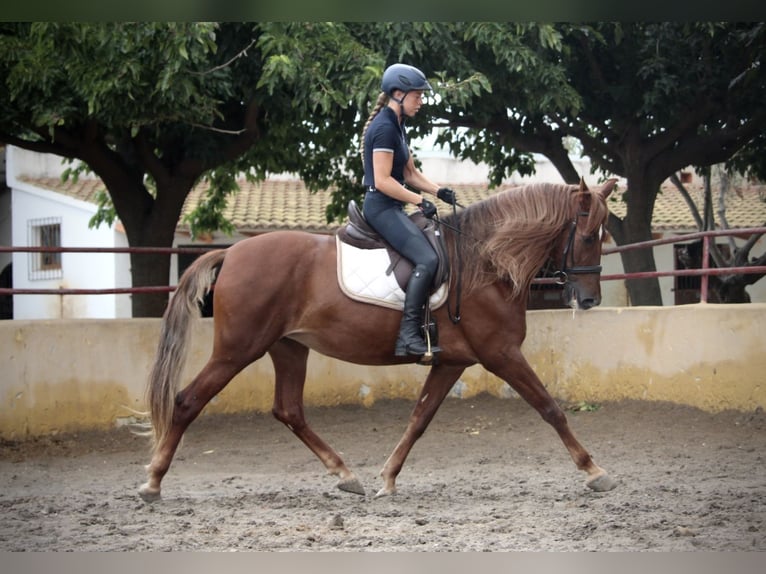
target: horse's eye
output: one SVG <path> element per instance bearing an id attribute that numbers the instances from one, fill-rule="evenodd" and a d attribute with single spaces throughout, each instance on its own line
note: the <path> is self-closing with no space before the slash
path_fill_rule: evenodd
<path id="1" fill-rule="evenodd" d="M 591 245 L 596 242 L 598 241 L 598 235 L 599 234 L 595 233 L 594 234 L 588 235 L 583 238 L 583 243 L 587 245 Z"/>
<path id="2" fill-rule="evenodd" d="M 603 240 L 605 236 L 604 228 L 600 225 L 594 232 L 587 236 L 583 237 L 583 241 L 586 245 L 590 245 L 596 242 L 599 242 Z"/>

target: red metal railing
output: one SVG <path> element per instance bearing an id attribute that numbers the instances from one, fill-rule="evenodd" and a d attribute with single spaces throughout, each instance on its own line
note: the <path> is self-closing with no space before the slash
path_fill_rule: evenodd
<path id="1" fill-rule="evenodd" d="M 601 254 L 606 255 L 635 249 L 650 248 L 660 245 L 675 243 L 685 243 L 699 239 L 703 240 L 702 265 L 701 269 L 683 269 L 667 271 L 641 272 L 626 274 L 606 274 L 601 276 L 602 281 L 625 279 L 631 279 L 654 278 L 670 276 L 701 276 L 700 302 L 708 302 L 709 276 L 714 275 L 722 275 L 743 274 L 766 273 L 766 266 L 712 268 L 708 266 L 711 238 L 734 235 L 741 236 L 749 236 L 757 234 L 766 234 L 766 227 L 754 227 L 735 229 L 706 231 L 693 233 L 667 238 L 636 243 L 605 249 Z"/>
<path id="2" fill-rule="evenodd" d="M 97 248 L 93 247 L 14 247 L 0 246 L 0 253 L 5 252 L 38 253 L 42 252 L 59 253 L 132 253 L 160 254 L 203 253 L 211 249 L 200 247 L 171 248 L 155 247 Z M 144 293 L 171 292 L 175 290 L 177 286 L 147 286 L 139 287 L 91 289 L 75 288 L 38 289 L 30 288 L 0 288 L 0 295 L 13 294 L 33 295 L 38 294 L 77 295 L 121 294 Z"/>
<path id="3" fill-rule="evenodd" d="M 720 275 L 766 273 L 766 266 L 712 268 L 708 266 L 709 254 L 709 243 L 712 238 L 731 235 L 746 236 L 757 234 L 766 234 L 766 226 L 739 229 L 707 231 L 613 247 L 604 250 L 603 255 L 637 249 L 652 248 L 656 246 L 675 243 L 685 243 L 701 238 L 703 242 L 702 267 L 698 269 L 684 269 L 633 273 L 605 274 L 601 276 L 601 281 L 653 278 L 672 276 L 701 276 L 700 302 L 708 302 L 708 280 L 710 275 Z M 199 247 L 169 248 L 153 247 L 98 248 L 80 247 L 16 247 L 0 246 L 0 252 L 42 252 L 65 253 L 142 253 L 159 254 L 204 253 L 211 248 Z M 84 295 L 171 292 L 175 290 L 176 286 L 148 286 L 142 287 L 91 289 L 72 289 L 66 288 L 52 289 L 0 288 L 0 295 L 15 294 L 53 294 L 62 295 L 79 294 Z M 534 283 L 556 283 L 554 278 L 536 278 Z"/>

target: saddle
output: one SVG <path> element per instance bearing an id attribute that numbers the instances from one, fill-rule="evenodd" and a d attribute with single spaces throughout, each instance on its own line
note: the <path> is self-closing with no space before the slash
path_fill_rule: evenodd
<path id="1" fill-rule="evenodd" d="M 400 288 L 404 292 L 414 266 L 412 262 L 399 253 L 370 226 L 356 202 L 352 199 L 348 205 L 348 223 L 337 231 L 337 237 L 341 241 L 359 249 L 383 249 L 387 251 L 390 264 L 385 272 L 387 276 L 393 273 Z M 446 249 L 443 238 L 435 222 L 425 217 L 420 211 L 412 213 L 409 217 L 423 233 L 438 255 L 439 263 L 431 287 L 431 293 L 435 292 L 443 284 L 449 279 L 450 268 Z"/>

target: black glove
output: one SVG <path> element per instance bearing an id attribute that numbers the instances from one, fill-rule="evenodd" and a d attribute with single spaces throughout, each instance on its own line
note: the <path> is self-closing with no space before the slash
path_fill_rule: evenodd
<path id="1" fill-rule="evenodd" d="M 437 190 L 437 198 L 451 205 L 456 205 L 456 199 L 455 192 L 449 188 L 444 187 Z"/>
<path id="2" fill-rule="evenodd" d="M 423 214 L 426 218 L 431 219 L 437 214 L 437 210 L 435 204 L 430 201 L 424 198 L 421 203 L 417 205 L 421 210 Z"/>

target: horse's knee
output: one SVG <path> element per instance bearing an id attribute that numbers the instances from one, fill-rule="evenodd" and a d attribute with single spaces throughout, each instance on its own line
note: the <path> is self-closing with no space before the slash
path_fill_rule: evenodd
<path id="1" fill-rule="evenodd" d="M 276 406 L 272 408 L 272 414 L 277 420 L 281 422 L 289 428 L 294 431 L 305 426 L 305 419 L 301 410 L 300 409 L 280 408 Z"/>

